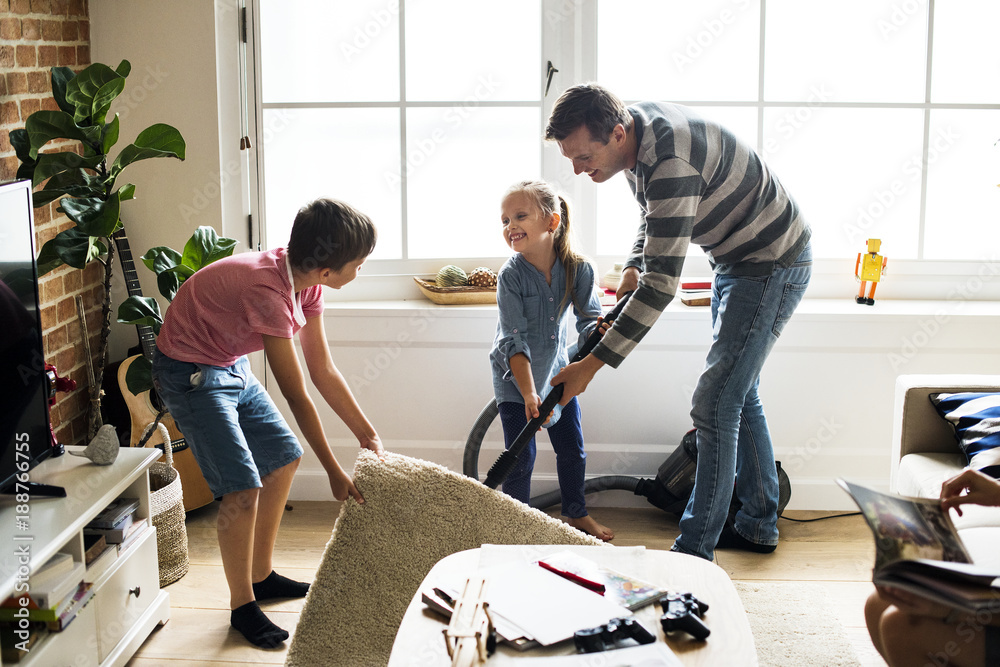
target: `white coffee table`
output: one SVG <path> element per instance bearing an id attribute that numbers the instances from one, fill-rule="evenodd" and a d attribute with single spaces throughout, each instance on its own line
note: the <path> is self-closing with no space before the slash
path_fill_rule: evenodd
<path id="1" fill-rule="evenodd" d="M 446 667 L 450 665 L 442 632 L 448 624 L 442 617 L 426 609 L 420 591 L 444 581 L 462 580 L 480 569 L 482 556 L 485 552 L 488 565 L 496 565 L 505 559 L 530 561 L 558 551 L 573 550 L 600 564 L 632 575 L 673 591 L 690 592 L 710 606 L 703 620 L 712 632 L 705 642 L 697 642 L 685 633 L 675 632 L 666 638 L 658 621 L 662 611 L 659 605 L 651 604 L 637 611 L 634 617 L 669 646 L 685 666 L 758 666 L 753 636 L 739 596 L 727 574 L 715 564 L 695 557 L 665 551 L 637 548 L 596 547 L 544 545 L 540 546 L 492 546 L 455 553 L 439 561 L 430 571 L 409 605 L 397 633 L 388 667 Z M 502 643 L 487 665 L 505 665 L 517 662 L 523 658 L 573 654 L 573 642 L 563 642 L 557 645 L 520 652 Z"/>

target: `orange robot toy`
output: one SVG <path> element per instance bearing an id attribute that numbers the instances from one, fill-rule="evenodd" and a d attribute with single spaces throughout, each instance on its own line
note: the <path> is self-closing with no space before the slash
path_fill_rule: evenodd
<path id="1" fill-rule="evenodd" d="M 867 239 L 867 253 L 858 253 L 855 270 L 856 279 L 860 282 L 860 287 L 855 301 L 860 304 L 874 305 L 874 296 L 877 284 L 886 272 L 887 258 L 878 254 L 882 242 L 878 239 Z M 865 293 L 867 281 L 871 284 L 866 298 Z"/>

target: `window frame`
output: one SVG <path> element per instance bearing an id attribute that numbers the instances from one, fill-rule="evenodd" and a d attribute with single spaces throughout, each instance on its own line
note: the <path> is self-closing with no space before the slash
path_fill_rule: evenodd
<path id="1" fill-rule="evenodd" d="M 482 102 L 483 107 L 539 107 L 539 142 L 542 176 L 568 196 L 573 208 L 574 231 L 582 251 L 596 263 L 600 274 L 623 259 L 629 248 L 624 246 L 619 255 L 597 253 L 597 187 L 628 187 L 623 178 L 599 186 L 573 174 L 571 163 L 561 156 L 556 145 L 540 139 L 547 118 L 560 91 L 578 82 L 597 80 L 598 64 L 596 49 L 598 0 L 541 0 L 542 43 L 538 83 L 544 90 L 546 65 L 550 60 L 558 70 L 541 102 Z M 247 0 L 248 39 L 254 41 L 248 55 L 251 112 L 256 149 L 249 176 L 251 224 L 259 250 L 266 238 L 264 154 L 264 107 L 390 107 L 400 109 L 402 259 L 369 260 L 355 284 L 345 292 L 327 292 L 328 301 L 374 300 L 379 301 L 413 298 L 417 293 L 411 277 L 433 275 L 440 266 L 450 263 L 498 269 L 508 256 L 412 259 L 407 257 L 406 159 L 406 112 L 408 108 L 439 107 L 457 103 L 407 101 L 405 95 L 405 0 L 398 0 L 400 23 L 400 102 L 263 105 L 261 101 L 260 24 L 260 0 Z M 923 168 L 920 180 L 918 259 L 893 259 L 890 250 L 885 298 L 944 300 L 1000 300 L 1000 250 L 993 251 L 987 260 L 940 260 L 923 258 L 928 169 Z M 766 108 L 796 109 L 806 107 L 853 108 L 901 108 L 922 110 L 924 127 L 922 158 L 927 164 L 931 113 L 937 109 L 1000 109 L 1000 105 L 984 104 L 933 103 L 929 100 L 933 62 L 933 27 L 931 23 L 926 52 L 926 78 L 924 102 L 892 103 L 764 100 L 764 57 L 766 36 L 760 40 L 758 95 L 757 101 L 724 102 L 697 100 L 670 100 L 679 103 L 703 108 L 733 106 L 757 108 L 757 150 L 763 149 Z M 851 298 L 854 290 L 853 256 L 840 259 L 815 259 L 810 298 Z M 701 251 L 693 246 L 684 265 L 684 277 L 711 276 L 711 267 Z M 761 0 L 762 35 L 766 16 L 766 0 Z M 933 16 L 935 0 L 928 0 L 928 21 Z M 638 207 L 633 220 L 638 223 Z"/>

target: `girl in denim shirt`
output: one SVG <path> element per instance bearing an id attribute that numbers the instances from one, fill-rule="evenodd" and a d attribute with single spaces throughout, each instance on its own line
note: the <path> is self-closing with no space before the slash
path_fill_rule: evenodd
<path id="1" fill-rule="evenodd" d="M 502 200 L 501 217 L 504 240 L 515 253 L 502 267 L 498 276 L 499 319 L 491 356 L 494 389 L 507 448 L 532 418 L 536 417 L 552 378 L 569 360 L 567 327 L 562 324 L 571 304 L 575 314 L 580 343 L 593 331 L 602 312 L 592 265 L 571 247 L 568 205 L 545 181 L 524 181 L 511 187 Z M 588 515 L 584 497 L 585 461 L 579 404 L 575 398 L 563 407 L 556 406 L 545 425 L 554 449 L 564 515 L 571 526 L 609 542 L 614 533 Z M 502 486 L 504 493 L 528 504 L 536 446 L 533 438 Z"/>

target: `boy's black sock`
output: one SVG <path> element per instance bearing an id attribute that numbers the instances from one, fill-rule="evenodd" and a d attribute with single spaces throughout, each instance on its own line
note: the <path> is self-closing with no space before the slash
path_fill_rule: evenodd
<path id="1" fill-rule="evenodd" d="M 727 523 L 724 527 L 717 544 L 716 548 L 726 549 L 726 548 L 743 550 L 758 553 L 771 553 L 775 551 L 777 545 L 768 545 L 755 543 L 745 538 L 738 533 Z"/>
<path id="2" fill-rule="evenodd" d="M 271 622 L 260 609 L 256 601 L 252 601 L 231 611 L 231 625 L 242 633 L 246 639 L 255 645 L 264 648 L 275 648 L 289 637 L 289 633 Z"/>
<path id="3" fill-rule="evenodd" d="M 275 598 L 300 598 L 305 597 L 311 584 L 295 581 L 278 574 L 273 570 L 266 578 L 260 582 L 252 584 L 254 595 L 257 601 Z"/>

